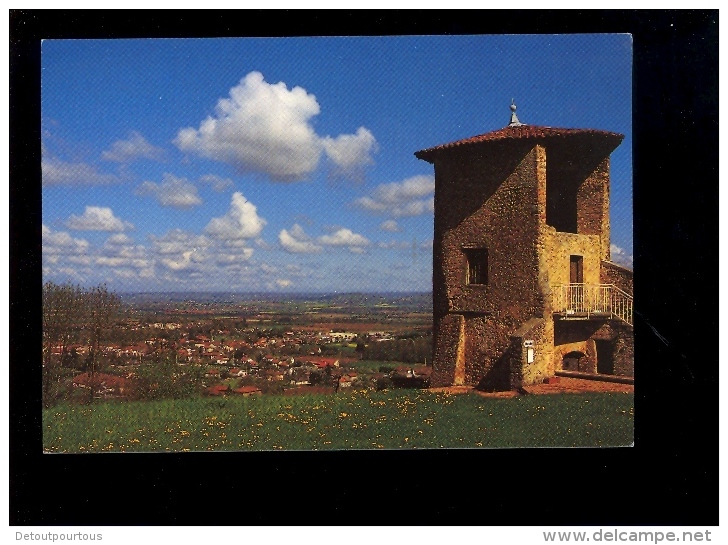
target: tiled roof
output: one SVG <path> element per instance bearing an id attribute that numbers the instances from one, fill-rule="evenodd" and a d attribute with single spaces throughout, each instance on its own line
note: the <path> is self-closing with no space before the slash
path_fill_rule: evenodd
<path id="1" fill-rule="evenodd" d="M 107 387 L 123 387 L 127 386 L 129 382 L 126 378 L 103 373 L 95 373 L 91 379 L 88 373 L 84 373 L 74 377 L 72 381 L 74 384 L 88 386 L 91 382 L 96 388 L 100 385 L 104 385 Z"/>
<path id="2" fill-rule="evenodd" d="M 222 384 L 219 384 L 208 387 L 205 392 L 209 395 L 221 395 L 225 392 L 227 392 L 231 389 L 228 385 Z"/>
<path id="3" fill-rule="evenodd" d="M 430 161 L 441 151 L 468 145 L 490 142 L 524 139 L 550 140 L 577 137 L 588 137 L 602 139 L 606 145 L 611 145 L 613 150 L 623 139 L 624 135 L 611 132 L 593 129 L 558 128 L 526 125 L 510 126 L 483 134 L 444 144 L 415 152 L 415 156 L 426 161 Z"/>
<path id="4" fill-rule="evenodd" d="M 233 391 L 240 394 L 253 393 L 259 392 L 262 390 L 261 389 L 254 386 L 243 386 L 233 390 Z"/>

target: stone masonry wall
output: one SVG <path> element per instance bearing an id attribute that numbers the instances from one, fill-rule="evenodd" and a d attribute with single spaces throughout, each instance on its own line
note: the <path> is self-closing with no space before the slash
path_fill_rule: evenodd
<path id="1" fill-rule="evenodd" d="M 553 358 L 554 368 L 558 370 L 562 369 L 563 356 L 571 352 L 580 352 L 585 355 L 580 361 L 578 371 L 592 373 L 597 373 L 597 356 L 595 338 L 604 338 L 604 333 L 598 334 L 603 326 L 603 322 L 587 321 L 571 321 L 557 320 L 555 323 L 554 346 Z M 610 339 L 614 336 L 609 332 L 606 337 Z"/>
<path id="2" fill-rule="evenodd" d="M 625 268 L 615 263 L 608 261 L 601 261 L 600 282 L 604 284 L 612 284 L 628 294 L 633 295 L 633 271 Z"/>
<path id="3" fill-rule="evenodd" d="M 618 327 L 618 336 L 615 342 L 614 353 L 614 372 L 616 375 L 631 376 L 633 377 L 635 372 L 634 367 L 634 333 L 632 328 L 626 325 Z"/>
<path id="4" fill-rule="evenodd" d="M 526 385 L 542 383 L 545 378 L 554 375 L 552 354 L 553 338 L 553 321 L 541 318 L 532 318 L 522 325 L 511 337 L 511 344 L 509 352 L 510 362 L 510 387 L 514 389 Z M 527 360 L 527 349 L 523 344 L 528 340 L 533 341 L 534 347 L 534 361 L 529 364 Z"/>
<path id="5" fill-rule="evenodd" d="M 613 349 L 612 353 L 613 375 L 634 376 L 634 339 L 632 327 L 615 321 L 600 322 L 594 321 L 573 321 L 557 320 L 554 325 L 554 343 L 553 362 L 554 368 L 558 370 L 562 369 L 563 356 L 571 352 L 580 352 L 586 356 L 579 361 L 579 371 L 591 373 L 596 373 L 599 360 L 595 341 L 611 341 Z"/>
<path id="6" fill-rule="evenodd" d="M 549 275 L 550 288 L 559 284 L 570 284 L 570 255 L 578 255 L 583 257 L 583 279 L 585 284 L 599 284 L 601 267 L 600 244 L 599 235 L 582 235 L 555 231 L 554 227 L 544 226 L 546 242 L 544 261 Z"/>
<path id="7" fill-rule="evenodd" d="M 594 171 L 582 182 L 577 192 L 577 230 L 579 234 L 599 236 L 600 259 L 610 259 L 610 232 L 609 209 L 610 205 L 609 180 L 610 160 L 609 156 L 601 161 Z"/>
<path id="8" fill-rule="evenodd" d="M 538 254 L 535 242 L 538 236 L 540 215 L 537 174 L 537 149 L 511 146 L 507 148 L 493 147 L 477 156 L 459 157 L 455 154 L 446 162 L 436 162 L 435 231 L 433 273 L 433 290 L 435 319 L 453 313 L 464 315 L 465 347 L 465 383 L 476 384 L 485 378 L 500 384 L 507 384 L 509 371 L 502 357 L 510 343 L 510 335 L 529 318 L 542 315 L 544 303 L 537 279 L 539 270 Z M 467 258 L 464 250 L 469 248 L 484 248 L 488 250 L 488 285 L 466 285 Z M 435 367 L 444 369 L 438 376 L 445 380 L 451 375 L 443 371 L 455 362 L 439 359 L 444 350 L 435 353 Z M 452 328 L 442 330 L 437 345 L 450 346 L 455 345 Z M 433 377 L 433 384 L 438 385 L 440 378 Z"/>
<path id="9" fill-rule="evenodd" d="M 433 369 L 431 380 L 431 386 L 451 385 L 455 383 L 456 368 L 464 364 L 463 333 L 464 319 L 462 315 L 454 314 L 447 314 L 435 320 L 435 329 Z"/>

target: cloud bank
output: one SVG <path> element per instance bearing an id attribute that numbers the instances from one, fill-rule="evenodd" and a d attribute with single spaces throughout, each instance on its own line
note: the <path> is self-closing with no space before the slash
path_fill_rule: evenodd
<path id="1" fill-rule="evenodd" d="M 109 150 L 103 151 L 101 156 L 104 160 L 123 163 L 128 163 L 138 159 L 160 160 L 163 156 L 163 150 L 150 144 L 138 131 L 132 131 L 128 140 L 118 140 L 114 142 Z"/>
<path id="2" fill-rule="evenodd" d="M 279 232 L 279 242 L 284 250 L 291 253 L 317 253 L 322 251 L 322 247 L 314 242 L 304 231 L 300 225 L 294 224 L 290 231 L 284 229 Z"/>
<path id="3" fill-rule="evenodd" d="M 46 186 L 79 185 L 105 185 L 117 183 L 121 181 L 118 177 L 112 174 L 104 173 L 99 172 L 96 168 L 88 164 L 80 162 L 74 163 L 63 161 L 44 152 L 42 159 L 42 185 Z"/>
<path id="4" fill-rule="evenodd" d="M 234 186 L 234 182 L 229 178 L 223 178 L 219 176 L 211 174 L 207 174 L 209 175 L 204 175 L 199 178 L 199 181 L 204 184 L 210 185 L 214 191 L 218 192 L 222 192 Z"/>
<path id="5" fill-rule="evenodd" d="M 161 206 L 170 207 L 181 209 L 186 209 L 203 204 L 199 195 L 196 186 L 190 182 L 185 178 L 179 178 L 169 173 L 165 173 L 161 185 L 150 181 L 143 182 L 137 189 L 135 193 L 141 196 L 154 196 Z"/>
<path id="6" fill-rule="evenodd" d="M 433 176 L 427 175 L 418 175 L 396 183 L 382 184 L 375 188 L 371 195 L 354 200 L 353 205 L 367 212 L 398 217 L 414 216 L 434 212 L 434 199 L 433 195 L 435 186 Z"/>

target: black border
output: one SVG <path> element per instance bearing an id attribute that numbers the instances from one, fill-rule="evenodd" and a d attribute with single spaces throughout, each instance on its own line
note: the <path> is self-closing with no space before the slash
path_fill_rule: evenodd
<path id="1" fill-rule="evenodd" d="M 718 11 L 590 11 L 444 12 L 402 11 L 376 12 L 208 12 L 10 11 L 10 18 L 10 503 L 10 525 L 277 525 L 380 524 L 429 525 L 544 525 L 611 524 L 718 525 L 718 314 L 717 309 L 718 223 Z M 634 40 L 634 164 L 636 336 L 637 342 L 636 447 L 619 449 L 483 450 L 404 452 L 41 455 L 39 370 L 33 364 L 40 341 L 40 38 L 76 38 L 513 33 L 607 32 L 632 33 Z M 355 470 L 351 485 L 335 483 L 340 470 Z"/>

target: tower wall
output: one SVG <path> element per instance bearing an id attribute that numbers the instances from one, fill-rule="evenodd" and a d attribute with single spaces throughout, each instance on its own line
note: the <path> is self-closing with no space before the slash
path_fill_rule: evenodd
<path id="1" fill-rule="evenodd" d="M 587 129 L 559 129 L 514 125 L 483 135 L 417 152 L 417 157 L 433 163 L 435 170 L 435 216 L 433 250 L 433 272 L 434 352 L 432 385 L 471 384 L 487 389 L 502 389 L 537 383 L 562 368 L 565 355 L 571 365 L 576 353 L 583 355 L 577 364 L 586 371 L 597 372 L 599 354 L 614 352 L 614 374 L 631 374 L 632 337 L 629 329 L 610 323 L 608 333 L 594 331 L 601 325 L 592 323 L 572 327 L 555 323 L 552 305 L 555 285 L 572 283 L 572 256 L 580 256 L 573 269 L 585 284 L 614 283 L 631 293 L 631 278 L 610 264 L 609 187 L 609 155 L 622 139 L 622 135 Z"/>
<path id="2" fill-rule="evenodd" d="M 493 387 L 508 387 L 509 371 L 503 356 L 510 343 L 510 336 L 524 322 L 533 316 L 543 316 L 544 300 L 538 281 L 539 263 L 537 244 L 540 222 L 545 210 L 539 199 L 539 158 L 544 150 L 538 146 L 513 146 L 493 146 L 477 155 L 451 154 L 446 161 L 435 162 L 436 179 L 433 290 L 436 329 L 433 385 L 448 384 L 447 380 L 455 375 L 455 361 L 447 356 L 453 352 L 452 346 L 463 345 L 463 340 L 454 338 L 455 334 L 464 336 L 464 381 L 469 384 L 492 383 Z M 467 248 L 485 248 L 488 252 L 488 285 L 466 285 Z M 440 326 L 453 323 L 452 315 L 462 316 L 463 327 Z"/>
<path id="3" fill-rule="evenodd" d="M 610 159 L 606 156 L 587 177 L 577 190 L 577 229 L 579 234 L 599 236 L 600 258 L 608 261 L 610 257 L 610 222 L 609 218 L 610 198 L 609 187 Z"/>

